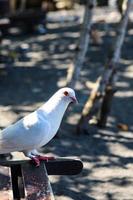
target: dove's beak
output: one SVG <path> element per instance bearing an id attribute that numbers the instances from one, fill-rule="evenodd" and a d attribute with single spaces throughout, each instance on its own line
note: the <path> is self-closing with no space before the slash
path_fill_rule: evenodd
<path id="1" fill-rule="evenodd" d="M 72 103 L 78 103 L 78 101 L 76 97 L 70 97 L 72 101 Z"/>

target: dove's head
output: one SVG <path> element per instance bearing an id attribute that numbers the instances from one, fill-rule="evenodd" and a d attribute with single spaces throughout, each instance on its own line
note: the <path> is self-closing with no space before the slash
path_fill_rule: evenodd
<path id="1" fill-rule="evenodd" d="M 57 91 L 44 105 L 43 107 L 42 105 L 42 109 L 46 110 L 45 111 L 45 113 L 54 115 L 55 112 L 55 118 L 62 120 L 60 119 L 62 118 L 65 111 L 70 103 L 76 103 L 77 101 L 76 97 L 75 92 L 73 89 L 66 87 L 64 88 L 62 88 Z"/>
<path id="2" fill-rule="evenodd" d="M 77 103 L 78 102 L 76 97 L 75 92 L 73 89 L 66 87 L 65 88 L 61 88 L 60 91 L 59 89 L 57 93 L 59 94 L 61 99 L 63 99 L 63 100 L 68 102 L 71 103 Z"/>

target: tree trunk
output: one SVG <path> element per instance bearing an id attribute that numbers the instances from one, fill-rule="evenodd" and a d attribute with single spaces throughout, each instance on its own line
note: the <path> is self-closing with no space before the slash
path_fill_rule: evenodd
<path id="1" fill-rule="evenodd" d="M 95 7 L 96 1 L 94 0 L 87 0 L 85 8 L 84 18 L 81 32 L 80 37 L 79 44 L 76 50 L 77 50 L 75 58 L 73 62 L 70 66 L 68 70 L 67 81 L 67 86 L 74 88 L 77 80 L 78 80 L 85 58 L 88 48 L 88 46 L 90 38 L 90 31 L 92 23 L 92 18 L 93 8 Z"/>

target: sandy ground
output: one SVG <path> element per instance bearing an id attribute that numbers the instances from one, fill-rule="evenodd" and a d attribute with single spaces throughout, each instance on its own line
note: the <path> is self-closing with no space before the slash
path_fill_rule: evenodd
<path id="1" fill-rule="evenodd" d="M 87 57 L 81 75 L 80 80 L 77 84 L 76 89 L 80 104 L 73 109 L 68 111 L 65 116 L 57 138 L 53 139 L 44 149 L 44 153 L 51 153 L 56 156 L 71 157 L 78 157 L 83 161 L 84 167 L 82 173 L 76 176 L 51 176 L 50 178 L 55 196 L 57 200 L 96 200 L 100 199 L 105 200 L 129 200 L 133 199 L 133 135 L 133 122 L 132 118 L 133 110 L 132 106 L 133 104 L 133 83 L 132 79 L 133 75 L 133 58 L 132 54 L 133 46 L 133 27 L 130 23 L 123 48 L 121 61 L 119 71 L 119 79 L 117 83 L 117 91 L 114 98 L 111 112 L 108 119 L 107 128 L 103 129 L 94 128 L 93 130 L 89 129 L 88 135 L 75 136 L 74 131 L 75 125 L 79 117 L 80 111 L 89 94 L 90 90 L 86 86 L 86 81 L 95 81 L 98 75 L 102 73 L 104 64 L 110 48 L 114 41 L 115 35 L 115 28 L 119 19 L 118 12 L 97 9 L 95 13 L 94 21 L 101 20 L 106 20 L 107 24 L 102 23 L 97 26 L 102 39 L 101 45 L 95 45 L 91 42 Z M 48 32 L 44 35 L 21 35 L 6 37 L 3 43 L 3 47 L 7 45 L 12 46 L 12 48 L 16 48 L 24 42 L 29 44 L 29 51 L 27 52 L 28 60 L 23 62 L 17 59 L 13 64 L 0 64 L 0 127 L 3 128 L 21 118 L 35 109 L 49 98 L 58 88 L 63 86 L 65 81 L 68 67 L 74 56 L 74 49 L 78 41 L 81 18 L 77 21 L 73 21 L 68 14 L 81 17 L 83 8 L 80 8 L 81 13 L 77 10 L 70 13 L 56 13 L 56 22 L 47 23 Z M 116 127 L 120 123 L 128 125 L 128 131 L 122 131 Z M 50 12 L 49 19 L 55 20 L 55 15 Z M 60 15 L 65 16 L 62 21 Z"/>

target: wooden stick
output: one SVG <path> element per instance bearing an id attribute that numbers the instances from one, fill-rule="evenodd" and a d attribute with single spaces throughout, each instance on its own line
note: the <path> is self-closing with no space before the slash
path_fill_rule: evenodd
<path id="1" fill-rule="evenodd" d="M 24 11 L 26 7 L 26 0 L 21 0 L 20 8 L 19 9 L 20 11 Z"/>
<path id="2" fill-rule="evenodd" d="M 109 67 L 112 69 L 112 73 L 110 77 L 109 76 L 109 81 L 105 88 L 105 95 L 103 96 L 102 103 L 100 109 L 100 113 L 98 121 L 98 126 L 102 127 L 106 126 L 107 118 L 107 117 L 109 113 L 111 108 L 111 104 L 113 96 L 113 95 L 115 92 L 115 85 L 116 81 L 118 78 L 117 71 L 117 67 L 119 63 L 121 54 L 122 46 L 124 42 L 126 32 L 127 28 L 128 21 L 130 8 L 131 8 L 131 0 L 128 0 L 127 3 L 127 8 L 124 15 L 123 16 L 120 22 L 120 26 L 118 28 L 118 33 L 116 38 L 116 42 L 114 48 L 114 52 L 111 60 L 110 63 Z M 107 89 L 110 88 L 110 90 Z"/>
<path id="3" fill-rule="evenodd" d="M 95 7 L 96 1 L 94 0 L 87 0 L 86 3 L 84 16 L 82 28 L 81 30 L 79 44 L 76 50 L 77 50 L 75 58 L 73 62 L 69 68 L 68 70 L 67 81 L 67 86 L 74 88 L 77 80 L 78 80 L 79 76 L 80 76 L 80 72 L 82 68 L 85 58 L 88 49 L 88 45 L 90 40 L 90 31 L 92 23 L 93 8 Z"/>
<path id="4" fill-rule="evenodd" d="M 128 22 L 128 17 L 131 4 L 131 0 L 128 0 L 127 4 L 127 8 L 123 17 L 121 20 L 120 25 L 119 32 L 116 38 L 116 42 L 114 48 L 114 52 L 112 58 L 109 63 L 103 74 L 97 83 L 95 87 L 92 91 L 83 109 L 83 111 L 81 117 L 77 126 L 77 133 L 80 132 L 85 132 L 86 128 L 86 122 L 91 119 L 93 115 L 96 115 L 97 110 L 101 109 L 100 110 L 97 117 L 97 124 L 100 126 L 105 126 L 107 119 L 107 118 L 111 105 L 112 98 L 115 91 L 114 87 L 117 77 L 117 73 L 116 75 L 117 70 L 117 66 L 119 62 L 122 46 L 123 45 L 126 31 Z"/>
<path id="5" fill-rule="evenodd" d="M 98 104 L 97 104 L 99 97 L 98 92 L 101 79 L 101 77 L 99 77 L 96 82 L 96 84 L 93 90 L 92 90 L 90 95 L 84 106 L 81 116 L 81 117 L 78 123 L 76 130 L 76 134 L 78 135 L 83 133 L 87 133 L 88 131 L 88 122 L 91 118 L 92 119 L 93 114 L 97 112 L 98 108 Z"/>
<path id="6" fill-rule="evenodd" d="M 16 8 L 16 0 L 10 0 L 9 3 L 11 15 L 12 14 L 15 12 Z"/>

